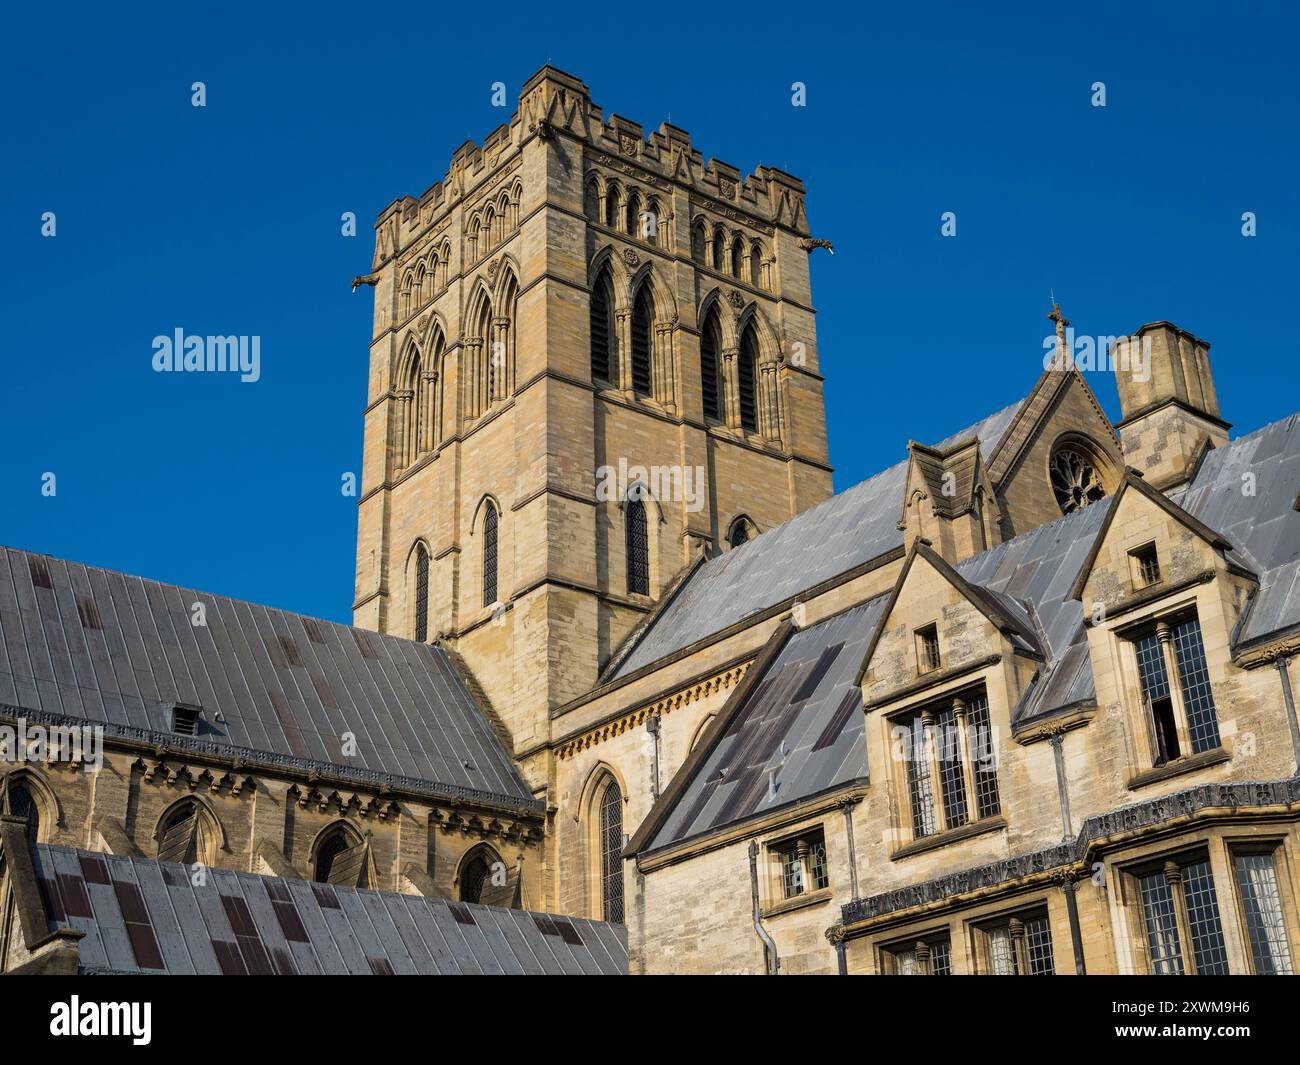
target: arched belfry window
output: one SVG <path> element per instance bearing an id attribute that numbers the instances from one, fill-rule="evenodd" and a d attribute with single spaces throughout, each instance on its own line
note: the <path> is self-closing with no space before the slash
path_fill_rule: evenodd
<path id="1" fill-rule="evenodd" d="M 755 287 L 762 287 L 763 258 L 762 247 L 756 243 L 751 247 L 750 274 L 751 284 Z"/>
<path id="2" fill-rule="evenodd" d="M 743 277 L 745 253 L 745 243 L 742 237 L 737 236 L 732 245 L 732 254 L 731 271 L 733 276 L 739 279 Z"/>
<path id="3" fill-rule="evenodd" d="M 719 422 L 724 420 L 719 358 L 721 345 L 721 333 L 717 305 L 711 307 L 705 318 L 701 332 L 700 352 L 703 410 L 705 417 Z"/>
<path id="4" fill-rule="evenodd" d="M 623 865 L 621 854 L 624 846 L 623 833 L 623 798 L 618 783 L 611 779 L 602 792 L 599 804 L 600 864 L 602 916 L 606 922 L 624 923 L 624 888 Z"/>
<path id="5" fill-rule="evenodd" d="M 158 861 L 189 864 L 208 861 L 208 831 L 201 814 L 201 809 L 197 802 L 190 800 L 173 807 L 159 824 L 157 835 L 158 841 Z"/>
<path id="6" fill-rule="evenodd" d="M 651 350 L 654 313 L 654 305 L 649 283 L 643 283 L 634 299 L 631 327 L 631 362 L 633 391 L 639 396 L 648 396 L 652 395 L 652 355 Z"/>
<path id="7" fill-rule="evenodd" d="M 629 594 L 649 595 L 649 560 L 648 527 L 646 508 L 642 498 L 643 490 L 638 484 L 629 493 L 625 507 L 625 523 L 627 586 Z"/>
<path id="8" fill-rule="evenodd" d="M 625 211 L 625 232 L 631 236 L 641 236 L 640 217 L 642 209 L 640 195 L 634 190 L 629 193 Z"/>
<path id="9" fill-rule="evenodd" d="M 713 268 L 717 271 L 723 271 L 726 252 L 726 245 L 725 232 L 721 226 L 717 226 L 714 231 L 712 254 Z"/>
<path id="10" fill-rule="evenodd" d="M 706 264 L 707 236 L 706 228 L 703 223 L 699 223 L 692 229 L 691 244 L 691 251 L 693 260 L 701 264 Z"/>
<path id="11" fill-rule="evenodd" d="M 619 187 L 612 183 L 606 186 L 605 203 L 605 213 L 604 222 L 607 227 L 614 229 L 618 227 L 620 200 Z"/>
<path id="12" fill-rule="evenodd" d="M 756 331 L 752 322 L 746 328 L 742 336 L 738 362 L 738 395 L 742 428 L 747 432 L 758 432 L 757 404 L 758 382 L 758 344 Z"/>
<path id="13" fill-rule="evenodd" d="M 27 835 L 30 843 L 38 842 L 40 830 L 40 812 L 36 801 L 27 786 L 19 782 L 12 782 L 8 786 L 9 813 L 13 816 L 24 819 L 27 825 Z"/>
<path id="14" fill-rule="evenodd" d="M 419 642 L 426 642 L 428 638 L 429 594 L 429 554 L 424 545 L 417 545 L 415 584 L 415 614 L 414 639 Z"/>
<path id="15" fill-rule="evenodd" d="M 615 383 L 615 359 L 613 347 L 614 330 L 613 325 L 613 292 L 608 270 L 603 268 L 592 287 L 590 307 L 590 333 L 592 378 L 598 382 Z"/>
<path id="16" fill-rule="evenodd" d="M 498 534 L 499 516 L 496 508 L 490 501 L 486 507 L 484 518 L 483 553 L 483 606 L 490 606 L 498 600 Z"/>

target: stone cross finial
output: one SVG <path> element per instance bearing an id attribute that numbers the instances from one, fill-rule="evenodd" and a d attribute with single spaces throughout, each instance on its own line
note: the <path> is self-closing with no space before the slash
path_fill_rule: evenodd
<path id="1" fill-rule="evenodd" d="M 1059 350 L 1063 353 L 1066 349 L 1066 337 L 1065 330 L 1070 324 L 1069 320 L 1064 317 L 1061 311 L 1059 303 L 1053 302 L 1053 310 L 1046 316 L 1055 322 Z"/>

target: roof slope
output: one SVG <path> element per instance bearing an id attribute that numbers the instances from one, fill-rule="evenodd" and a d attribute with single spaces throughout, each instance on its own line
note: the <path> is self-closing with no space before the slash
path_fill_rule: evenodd
<path id="1" fill-rule="evenodd" d="M 623 677 L 714 633 L 903 545 L 903 533 L 897 528 L 909 461 L 904 461 L 803 512 L 746 543 L 704 563 L 682 585 L 614 670 L 612 678 Z M 975 435 L 985 456 L 991 454 L 1022 404 L 1017 402 L 937 444 L 940 451 Z"/>
<path id="2" fill-rule="evenodd" d="M 266 752 L 282 763 L 306 768 L 345 767 L 352 774 L 435 784 L 461 795 L 530 806 L 536 802 L 441 648 L 9 548 L 0 548 L 0 704 L 31 714 L 43 712 L 104 725 L 109 734 L 152 740 L 204 750 Z M 172 733 L 171 708 L 178 702 L 202 706 L 203 728 L 195 740 Z M 342 754 L 345 733 L 355 736 L 356 755 Z M 192 624 L 196 603 L 204 604 L 203 625 Z"/>
<path id="3" fill-rule="evenodd" d="M 603 923 L 394 893 L 368 891 L 211 868 L 202 886 L 194 885 L 184 865 L 81 851 L 42 844 L 33 848 L 33 862 L 53 927 L 73 927 L 86 933 L 78 945 L 82 971 L 200 975 L 387 974 L 626 974 L 627 968 L 626 929 Z"/>
<path id="4" fill-rule="evenodd" d="M 889 597 L 881 596 L 790 635 L 719 737 L 646 845 L 652 851 L 715 830 L 868 776 L 861 694 L 855 683 L 857 671 Z"/>
<path id="5" fill-rule="evenodd" d="M 1169 497 L 1203 523 L 1230 540 L 1260 576 L 1260 588 L 1233 643 L 1239 647 L 1300 624 L 1300 512 L 1295 509 L 1300 493 L 1300 414 L 1294 414 L 1207 453 L 1191 485 Z"/>

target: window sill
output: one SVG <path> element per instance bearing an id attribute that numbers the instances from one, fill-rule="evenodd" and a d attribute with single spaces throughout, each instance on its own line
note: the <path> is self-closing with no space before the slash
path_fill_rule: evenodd
<path id="1" fill-rule="evenodd" d="M 774 917 L 791 912 L 827 903 L 832 900 L 833 894 L 832 889 L 828 887 L 783 901 L 761 910 L 760 916 L 764 918 Z"/>
<path id="2" fill-rule="evenodd" d="M 920 838 L 897 849 L 890 854 L 891 860 L 898 860 L 979 836 L 1003 830 L 1006 826 L 1005 816 L 997 815 L 959 827 Z"/>
<path id="3" fill-rule="evenodd" d="M 1127 789 L 1133 790 L 1229 761 L 1231 756 L 1229 751 L 1221 746 L 1199 754 L 1177 759 L 1170 763 L 1134 774 L 1127 782 Z"/>

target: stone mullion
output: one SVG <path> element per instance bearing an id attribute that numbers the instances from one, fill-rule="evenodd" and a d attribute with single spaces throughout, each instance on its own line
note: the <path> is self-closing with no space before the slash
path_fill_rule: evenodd
<path id="1" fill-rule="evenodd" d="M 956 748 L 964 756 L 962 761 L 963 781 L 966 796 L 967 818 L 970 823 L 979 819 L 977 793 L 975 789 L 974 768 L 974 748 L 971 740 L 968 722 L 968 706 L 963 698 L 954 698 L 952 705 L 957 733 Z"/>
<path id="2" fill-rule="evenodd" d="M 1183 871 L 1174 861 L 1169 861 L 1164 864 L 1163 873 L 1173 897 L 1183 970 L 1185 975 L 1197 975 L 1194 945 L 1191 934 L 1190 920 L 1183 888 Z"/>
<path id="3" fill-rule="evenodd" d="M 656 396 L 667 409 L 674 412 L 676 405 L 674 345 L 673 340 L 675 327 L 672 321 L 666 321 L 655 326 L 656 346 L 655 370 L 657 379 Z"/>
<path id="4" fill-rule="evenodd" d="M 397 390 L 393 394 L 395 400 L 394 423 L 394 464 L 397 469 L 403 469 L 410 464 L 407 457 L 408 452 L 409 422 L 412 393 L 410 390 Z"/>
<path id="5" fill-rule="evenodd" d="M 1009 923 L 1009 935 L 1015 960 L 1017 975 L 1028 975 L 1030 971 L 1026 939 L 1026 931 L 1022 920 L 1018 918 L 1012 918 Z"/>
<path id="6" fill-rule="evenodd" d="M 932 812 L 937 831 L 957 826 L 950 825 L 947 807 L 944 801 L 937 747 L 935 740 L 936 716 L 933 711 L 927 709 L 921 713 L 925 751 L 929 774 Z"/>
<path id="7" fill-rule="evenodd" d="M 437 387 L 437 372 L 431 370 L 422 372 L 423 391 L 421 397 L 420 430 L 420 452 L 426 452 L 431 451 L 435 444 L 435 399 Z"/>
<path id="8" fill-rule="evenodd" d="M 739 348 L 731 347 L 722 349 L 724 384 L 724 409 L 725 423 L 729 428 L 738 429 L 740 425 L 740 416 L 738 382 L 738 364 Z"/>
<path id="9" fill-rule="evenodd" d="M 491 357 L 496 370 L 495 375 L 495 384 L 491 401 L 504 400 L 511 394 L 513 383 L 510 379 L 510 318 L 501 316 L 493 319 L 493 344 Z"/>
<path id="10" fill-rule="evenodd" d="M 1176 657 L 1172 630 L 1168 622 L 1162 621 L 1157 624 L 1156 635 L 1163 655 L 1167 676 L 1171 702 L 1175 717 L 1180 756 L 1185 757 L 1192 753 L 1190 723 L 1187 715 Z"/>
<path id="11" fill-rule="evenodd" d="M 630 394 L 633 389 L 631 360 L 631 307 L 622 306 L 615 310 L 616 328 L 616 358 L 617 364 L 613 375 L 617 380 L 619 389 Z"/>

